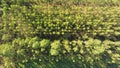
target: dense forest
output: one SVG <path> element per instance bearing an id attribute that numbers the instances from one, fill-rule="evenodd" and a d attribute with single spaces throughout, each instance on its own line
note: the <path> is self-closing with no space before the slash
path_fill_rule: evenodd
<path id="1" fill-rule="evenodd" d="M 120 0 L 0 0 L 0 65 L 4 68 L 120 68 Z"/>

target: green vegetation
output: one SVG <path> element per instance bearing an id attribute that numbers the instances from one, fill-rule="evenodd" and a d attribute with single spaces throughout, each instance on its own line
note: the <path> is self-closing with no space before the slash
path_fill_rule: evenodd
<path id="1" fill-rule="evenodd" d="M 85 41 L 75 39 L 77 40 L 74 40 L 70 41 L 66 39 L 62 40 L 57 40 L 51 41 L 47 39 L 43 39 L 43 40 L 37 37 L 33 37 L 35 38 L 29 38 L 23 39 L 17 38 L 19 39 L 15 39 L 10 43 L 6 43 L 1 45 L 0 48 L 0 56 L 1 54 L 4 60 L 5 66 L 8 68 L 15 68 L 13 67 L 22 68 L 27 68 L 31 67 L 36 68 L 61 68 L 61 64 L 62 66 L 62 68 L 70 68 L 68 67 L 77 68 L 88 68 L 92 67 L 97 68 L 97 67 L 102 68 L 118 68 L 119 63 L 120 59 L 119 55 L 120 51 L 120 41 L 116 42 L 114 42 L 107 40 L 102 42 L 102 41 L 95 39 L 89 38 L 89 40 Z"/>
<path id="2" fill-rule="evenodd" d="M 119 68 L 120 66 L 120 14 L 120 10 L 119 3 L 120 5 L 120 0 L 69 0 L 17 0 L 1 0 L 0 3 L 0 63 L 2 63 L 5 67 L 6 68 Z"/>

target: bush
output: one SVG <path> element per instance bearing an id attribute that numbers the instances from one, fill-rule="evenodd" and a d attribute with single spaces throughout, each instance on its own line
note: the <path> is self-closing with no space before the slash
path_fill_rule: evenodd
<path id="1" fill-rule="evenodd" d="M 115 65 L 115 67 L 113 68 L 117 68 L 119 65 L 119 56 L 120 58 L 119 51 L 120 46 L 119 48 L 120 43 L 118 42 L 114 42 L 106 40 L 107 41 L 102 41 L 95 39 L 90 38 L 90 39 L 85 41 L 79 40 L 74 40 L 70 41 L 66 40 L 61 40 L 51 41 L 47 39 L 40 39 L 35 37 L 35 38 L 18 39 L 12 40 L 14 41 L 9 44 L 2 44 L 0 47 L 1 49 L 0 54 L 4 57 L 5 65 L 5 66 L 9 68 L 9 66 L 12 67 L 10 66 L 14 67 L 15 65 L 17 68 L 22 67 L 28 68 L 30 67 L 40 68 L 40 65 L 43 65 L 43 68 L 45 64 L 48 63 L 47 67 L 48 66 L 49 68 L 49 64 L 54 64 L 55 64 L 56 67 L 58 64 L 56 63 L 62 64 L 62 62 L 70 64 L 72 63 L 72 65 L 77 64 L 78 67 L 82 67 L 81 64 L 84 64 L 85 67 L 107 67 L 112 68 L 114 67 L 109 65 Z M 47 46 L 43 47 L 40 46 L 44 44 L 37 44 L 42 42 L 45 41 L 49 41 L 43 43 Z M 66 67 L 67 66 L 63 64 L 62 66 L 65 66 L 62 68 L 66 68 Z M 50 68 L 52 68 L 55 67 L 54 66 Z M 77 66 L 73 67 L 76 68 L 76 67 Z M 11 59 L 6 59 L 9 58 Z M 34 43 L 31 43 L 32 42 Z M 36 47 L 33 47 L 34 46 Z M 13 65 L 14 63 L 14 66 Z M 37 67 L 36 66 L 37 64 Z"/>
<path id="2" fill-rule="evenodd" d="M 87 6 L 87 7 L 82 8 L 84 7 L 71 6 L 70 8 L 66 9 L 65 9 L 62 7 L 56 6 L 58 7 L 50 6 L 32 5 L 32 6 L 28 8 L 25 6 L 13 5 L 12 4 L 10 8 L 3 8 L 4 12 L 3 19 L 3 25 L 4 25 L 1 29 L 2 35 L 4 38 L 4 35 L 9 34 L 9 36 L 10 36 L 8 40 L 14 38 L 22 37 L 22 38 L 38 36 L 42 38 L 50 38 L 52 37 L 53 39 L 58 38 L 58 39 L 62 37 L 63 38 L 73 39 L 78 38 L 82 39 L 83 38 L 89 37 L 96 38 L 101 37 L 101 36 L 105 38 L 114 40 L 119 39 L 118 37 L 120 36 L 119 27 L 119 8 L 117 7 L 95 7 L 97 8 Z M 8 25 L 7 22 L 10 22 Z"/>

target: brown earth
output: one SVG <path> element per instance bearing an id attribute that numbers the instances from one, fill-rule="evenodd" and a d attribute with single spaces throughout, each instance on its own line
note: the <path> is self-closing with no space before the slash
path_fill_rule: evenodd
<path id="1" fill-rule="evenodd" d="M 3 65 L 0 65 L 0 68 L 4 68 Z"/>

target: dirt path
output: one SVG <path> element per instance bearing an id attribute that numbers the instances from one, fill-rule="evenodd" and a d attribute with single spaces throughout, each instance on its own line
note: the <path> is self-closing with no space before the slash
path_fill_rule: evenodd
<path id="1" fill-rule="evenodd" d="M 4 68 L 1 64 L 0 67 L 0 68 Z"/>

